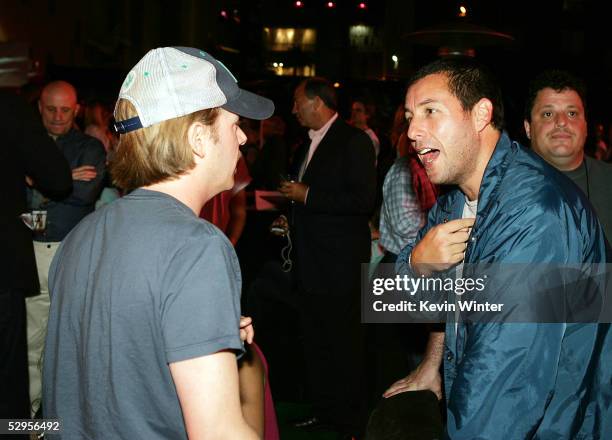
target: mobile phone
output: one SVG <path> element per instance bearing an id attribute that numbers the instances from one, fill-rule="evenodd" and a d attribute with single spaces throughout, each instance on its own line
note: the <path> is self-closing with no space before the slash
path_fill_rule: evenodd
<path id="1" fill-rule="evenodd" d="M 287 175 L 280 173 L 279 175 L 281 182 L 294 182 L 297 180 L 295 176 L 293 175 Z"/>

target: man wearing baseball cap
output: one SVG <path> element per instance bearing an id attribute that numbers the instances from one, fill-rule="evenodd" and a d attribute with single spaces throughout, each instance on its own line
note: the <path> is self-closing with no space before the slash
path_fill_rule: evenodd
<path id="1" fill-rule="evenodd" d="M 240 146 L 247 139 L 238 125 L 239 116 L 265 120 L 275 111 L 272 101 L 241 89 L 228 69 L 207 53 L 194 48 L 168 47 L 149 51 L 128 74 L 122 86 L 115 111 L 116 129 L 122 135 L 110 169 L 115 183 L 131 193 L 85 218 L 64 240 L 52 264 L 49 276 L 51 305 L 43 373 L 43 409 L 45 418 L 59 418 L 63 424 L 62 439 L 142 438 L 151 439 L 211 438 L 245 439 L 256 438 L 255 432 L 246 424 L 240 409 L 236 355 L 242 351 L 245 338 L 250 343 L 254 334 L 248 318 L 240 318 L 240 269 L 232 246 L 220 230 L 197 217 L 204 203 L 216 194 L 232 187 Z"/>

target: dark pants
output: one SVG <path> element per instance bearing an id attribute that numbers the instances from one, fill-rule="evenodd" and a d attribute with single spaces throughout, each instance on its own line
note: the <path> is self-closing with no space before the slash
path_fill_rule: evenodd
<path id="1" fill-rule="evenodd" d="M 366 421 L 366 415 L 364 377 L 364 327 L 360 322 L 360 306 L 359 289 L 347 295 L 317 294 L 300 292 L 299 303 L 300 319 L 310 395 L 314 405 L 315 414 L 323 420 L 331 422 L 343 431 L 355 434 L 362 432 Z"/>
<path id="2" fill-rule="evenodd" d="M 425 350 L 429 334 L 429 328 L 424 324 L 384 323 L 386 324 L 369 324 L 367 337 L 368 367 L 368 407 L 373 408 L 381 401 L 383 392 L 396 381 L 406 376 L 419 365 Z M 399 255 L 387 251 L 381 260 L 374 277 L 395 277 L 394 265 Z"/>
<path id="3" fill-rule="evenodd" d="M 23 293 L 12 289 L 0 288 L 0 389 L 0 418 L 30 418 L 30 412 L 27 352 L 26 319 L 25 300 Z"/>

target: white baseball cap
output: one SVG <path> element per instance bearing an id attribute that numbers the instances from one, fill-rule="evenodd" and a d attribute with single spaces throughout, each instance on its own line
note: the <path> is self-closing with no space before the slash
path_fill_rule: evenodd
<path id="1" fill-rule="evenodd" d="M 115 130 L 119 133 L 124 133 L 206 109 L 221 107 L 231 112 L 247 118 L 260 120 L 268 118 L 274 113 L 274 103 L 268 99 L 239 88 L 235 77 L 222 63 L 200 49 L 185 47 L 165 47 L 151 50 L 141 59 L 127 75 L 120 90 L 119 97 L 130 101 L 137 111 L 138 116 L 125 120 L 115 122 Z"/>

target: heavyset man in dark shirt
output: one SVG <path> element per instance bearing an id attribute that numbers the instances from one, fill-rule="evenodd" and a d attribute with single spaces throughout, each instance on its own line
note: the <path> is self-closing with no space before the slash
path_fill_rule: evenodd
<path id="1" fill-rule="evenodd" d="M 573 181 L 584 193 L 593 206 L 604 229 L 608 242 L 612 239 L 612 165 L 585 155 L 584 151 L 587 134 L 585 87 L 582 81 L 565 71 L 551 70 L 542 73 L 531 82 L 525 108 L 524 126 L 533 150 L 550 164 L 562 172 Z"/>

